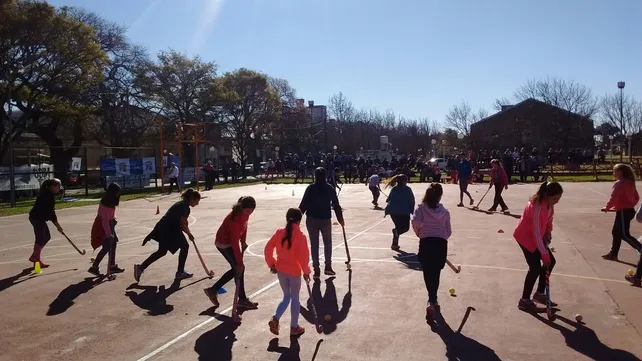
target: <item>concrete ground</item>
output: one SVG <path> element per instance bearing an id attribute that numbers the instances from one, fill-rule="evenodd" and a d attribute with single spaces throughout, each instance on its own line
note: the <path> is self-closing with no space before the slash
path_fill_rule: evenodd
<path id="1" fill-rule="evenodd" d="M 228 323 L 234 286 L 227 284 L 228 293 L 220 296 L 221 306 L 215 311 L 201 290 L 214 281 L 206 278 L 195 252 L 191 249 L 186 268 L 195 274 L 195 278 L 172 285 L 177 256 L 168 255 L 149 268 L 138 285 L 133 280 L 132 267 L 156 249 L 155 241 L 142 248 L 139 242 L 161 216 L 155 215 L 157 204 L 163 214 L 178 196 L 166 196 L 126 202 L 117 210 L 119 242 L 117 260 L 127 270 L 111 283 L 96 279 L 86 272 L 90 257 L 89 234 L 96 206 L 60 210 L 59 218 L 68 235 L 89 253 L 80 257 L 57 232 L 42 254 L 51 267 L 34 276 L 29 261 L 33 235 L 26 216 L 0 218 L 0 360 L 406 360 L 638 360 L 642 355 L 642 312 L 638 309 L 642 290 L 631 286 L 622 278 L 637 260 L 637 253 L 624 243 L 619 262 L 606 261 L 599 257 L 609 249 L 613 215 L 598 212 L 608 198 L 610 183 L 564 183 L 565 193 L 556 209 L 553 244 L 558 262 L 551 278 L 552 297 L 559 303 L 558 320 L 549 323 L 544 315 L 530 315 L 517 310 L 526 267 L 522 253 L 511 236 L 521 211 L 537 185 L 512 185 L 504 196 L 514 215 L 490 214 L 457 206 L 458 185 L 446 185 L 443 202 L 451 211 L 453 230 L 448 252 L 450 261 L 463 267 L 460 275 L 444 268 L 439 294 L 445 325 L 431 329 L 424 318 L 427 295 L 414 255 L 419 241 L 410 233 L 401 236 L 402 253 L 390 251 L 392 221 L 371 208 L 369 190 L 362 185 L 345 185 L 339 197 L 345 210 L 347 236 L 352 257 L 352 271 L 346 271 L 344 246 L 339 225 L 334 227 L 333 242 L 335 278 L 324 277 L 312 285 L 320 317 L 330 316 L 322 334 L 316 334 L 305 288 L 301 291 L 302 315 L 300 323 L 308 331 L 298 339 L 288 338 L 289 311 L 282 317 L 282 335 L 278 338 L 269 333 L 266 325 L 282 295 L 276 278 L 268 272 L 262 256 L 263 246 L 274 230 L 283 225 L 286 208 L 297 206 L 306 186 L 294 185 L 259 185 L 208 192 L 190 218 L 191 228 L 208 266 L 217 272 L 215 279 L 227 270 L 226 262 L 214 247 L 214 234 L 223 218 L 239 195 L 254 195 L 259 205 L 250 220 L 246 261 L 246 288 L 252 299 L 260 303 L 258 310 L 245 312 L 239 328 Z M 470 191 L 477 201 L 486 189 L 486 185 L 472 185 Z M 428 184 L 412 184 L 418 202 Z M 490 193 L 480 208 L 489 208 L 492 197 Z M 575 314 L 583 314 L 584 324 L 575 323 Z M 642 227 L 634 223 L 633 234 L 641 234 Z M 449 287 L 456 288 L 456 297 L 448 296 Z"/>

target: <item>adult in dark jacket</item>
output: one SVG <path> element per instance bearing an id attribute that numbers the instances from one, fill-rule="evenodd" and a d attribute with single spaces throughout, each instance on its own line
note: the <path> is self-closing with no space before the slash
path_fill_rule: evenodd
<path id="1" fill-rule="evenodd" d="M 462 153 L 461 155 L 461 159 L 457 165 L 457 169 L 459 182 L 460 194 L 460 201 L 457 207 L 463 207 L 463 197 L 465 193 L 470 201 L 470 205 L 474 205 L 474 201 L 467 189 L 470 179 L 472 172 L 472 167 L 470 163 Z"/>
<path id="2" fill-rule="evenodd" d="M 344 221 L 341 207 L 340 207 L 335 189 L 326 181 L 326 172 L 324 168 L 317 168 L 315 172 L 315 182 L 309 185 L 306 190 L 299 206 L 300 211 L 307 216 L 306 221 L 306 225 L 309 235 L 314 272 L 314 278 L 319 278 L 320 274 L 319 251 L 319 231 L 323 239 L 324 247 L 325 264 L 324 275 L 333 276 L 336 274 L 332 269 L 331 265 L 332 253 L 332 231 L 331 208 L 333 208 L 339 223 L 344 227 Z"/>

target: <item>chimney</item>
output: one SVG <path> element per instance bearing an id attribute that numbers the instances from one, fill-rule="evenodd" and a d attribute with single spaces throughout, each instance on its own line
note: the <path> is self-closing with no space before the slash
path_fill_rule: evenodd
<path id="1" fill-rule="evenodd" d="M 502 105 L 501 107 L 501 111 L 504 111 L 514 106 L 512 105 Z"/>
<path id="2" fill-rule="evenodd" d="M 309 100 L 308 103 L 309 107 L 313 107 L 314 106 L 314 102 L 313 100 Z"/>

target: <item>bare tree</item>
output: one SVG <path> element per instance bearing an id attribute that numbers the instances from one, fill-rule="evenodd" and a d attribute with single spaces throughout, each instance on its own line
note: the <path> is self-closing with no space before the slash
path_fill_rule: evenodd
<path id="1" fill-rule="evenodd" d="M 503 106 L 510 105 L 511 105 L 511 101 L 507 98 L 505 97 L 500 98 L 496 99 L 492 106 L 493 110 L 497 111 L 497 112 L 501 111 Z"/>
<path id="2" fill-rule="evenodd" d="M 608 124 L 618 129 L 622 135 L 629 133 L 636 133 L 642 130 L 642 103 L 630 95 L 623 95 L 616 93 L 605 95 L 601 100 L 601 113 L 603 122 Z"/>
<path id="3" fill-rule="evenodd" d="M 472 124 L 488 116 L 488 112 L 481 107 L 477 112 L 473 112 L 470 106 L 466 101 L 462 100 L 460 104 L 452 106 L 446 116 L 446 124 L 451 128 L 466 136 L 470 136 L 470 128 Z"/>
<path id="4" fill-rule="evenodd" d="M 348 123 L 353 121 L 355 112 L 354 108 L 351 102 L 344 96 L 342 92 L 338 92 L 340 93 L 334 95 L 329 99 L 328 104 L 329 115 L 335 119 L 340 123 Z"/>

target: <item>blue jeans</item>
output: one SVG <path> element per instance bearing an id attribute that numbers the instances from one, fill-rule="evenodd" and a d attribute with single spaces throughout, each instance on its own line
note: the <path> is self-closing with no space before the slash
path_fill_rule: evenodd
<path id="1" fill-rule="evenodd" d="M 287 308 L 290 303 L 291 305 L 291 328 L 294 328 L 298 326 L 298 321 L 300 309 L 300 303 L 299 296 L 301 285 L 301 276 L 297 276 L 289 275 L 278 271 L 278 277 L 280 285 L 283 291 L 283 298 L 277 307 L 274 317 L 279 320 Z"/>

